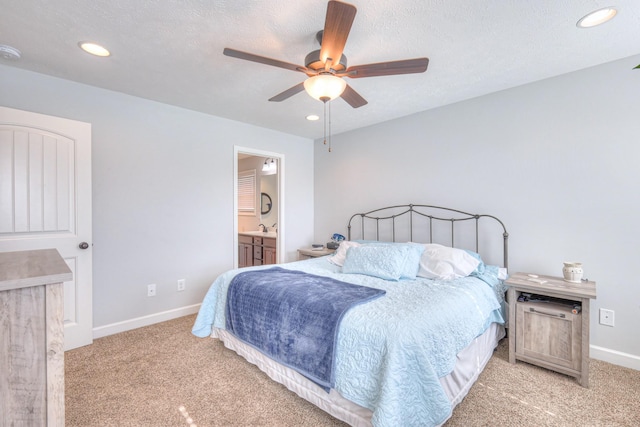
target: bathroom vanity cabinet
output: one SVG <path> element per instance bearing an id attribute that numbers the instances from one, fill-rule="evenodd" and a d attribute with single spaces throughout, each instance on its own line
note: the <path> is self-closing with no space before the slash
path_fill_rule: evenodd
<path id="1" fill-rule="evenodd" d="M 258 236 L 253 233 L 249 234 L 245 234 L 239 233 L 238 238 L 239 253 L 238 256 L 238 267 L 240 268 L 250 266 L 276 264 L 276 238 L 272 237 Z"/>

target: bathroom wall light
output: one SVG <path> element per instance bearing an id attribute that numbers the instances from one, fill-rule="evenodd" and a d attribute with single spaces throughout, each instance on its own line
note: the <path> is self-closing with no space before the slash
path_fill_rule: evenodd
<path id="1" fill-rule="evenodd" d="M 269 158 L 265 160 L 265 161 L 262 168 L 262 172 L 264 172 L 267 174 L 272 174 L 277 172 L 277 164 L 273 158 Z"/>
<path id="2" fill-rule="evenodd" d="M 592 12 L 588 14 L 582 18 L 577 22 L 576 26 L 580 28 L 588 28 L 596 26 L 604 23 L 612 19 L 617 14 L 617 10 L 613 7 L 607 7 Z"/>

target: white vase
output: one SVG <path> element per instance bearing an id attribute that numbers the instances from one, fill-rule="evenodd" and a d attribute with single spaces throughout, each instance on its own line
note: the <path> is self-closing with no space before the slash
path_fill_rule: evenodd
<path id="1" fill-rule="evenodd" d="M 583 275 L 582 263 L 578 262 L 564 262 L 563 272 L 564 280 L 568 282 L 575 283 L 580 283 Z"/>

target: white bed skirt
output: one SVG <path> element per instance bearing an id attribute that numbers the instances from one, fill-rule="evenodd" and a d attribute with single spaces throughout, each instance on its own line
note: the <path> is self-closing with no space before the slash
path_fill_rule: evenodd
<path id="1" fill-rule="evenodd" d="M 372 411 L 346 399 L 333 389 L 328 394 L 320 387 L 297 372 L 276 362 L 254 348 L 244 343 L 225 330 L 214 328 L 211 337 L 220 339 L 226 347 L 234 351 L 256 366 L 274 380 L 324 411 L 352 426 L 365 427 L 371 426 Z M 452 373 L 439 379 L 453 406 L 454 407 L 461 402 L 477 379 L 492 355 L 498 341 L 505 336 L 504 326 L 494 323 L 487 330 L 457 355 L 456 365 Z"/>

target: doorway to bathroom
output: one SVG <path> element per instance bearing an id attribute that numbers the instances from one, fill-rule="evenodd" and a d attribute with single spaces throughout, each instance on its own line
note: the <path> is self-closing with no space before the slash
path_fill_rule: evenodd
<path id="1" fill-rule="evenodd" d="M 284 179 L 284 156 L 279 153 L 265 151 L 242 147 L 234 147 L 234 268 L 255 265 L 270 264 L 284 261 L 284 217 L 283 213 L 284 199 L 283 185 Z M 264 247 L 260 246 L 260 250 L 250 246 L 250 242 L 264 242 Z"/>

